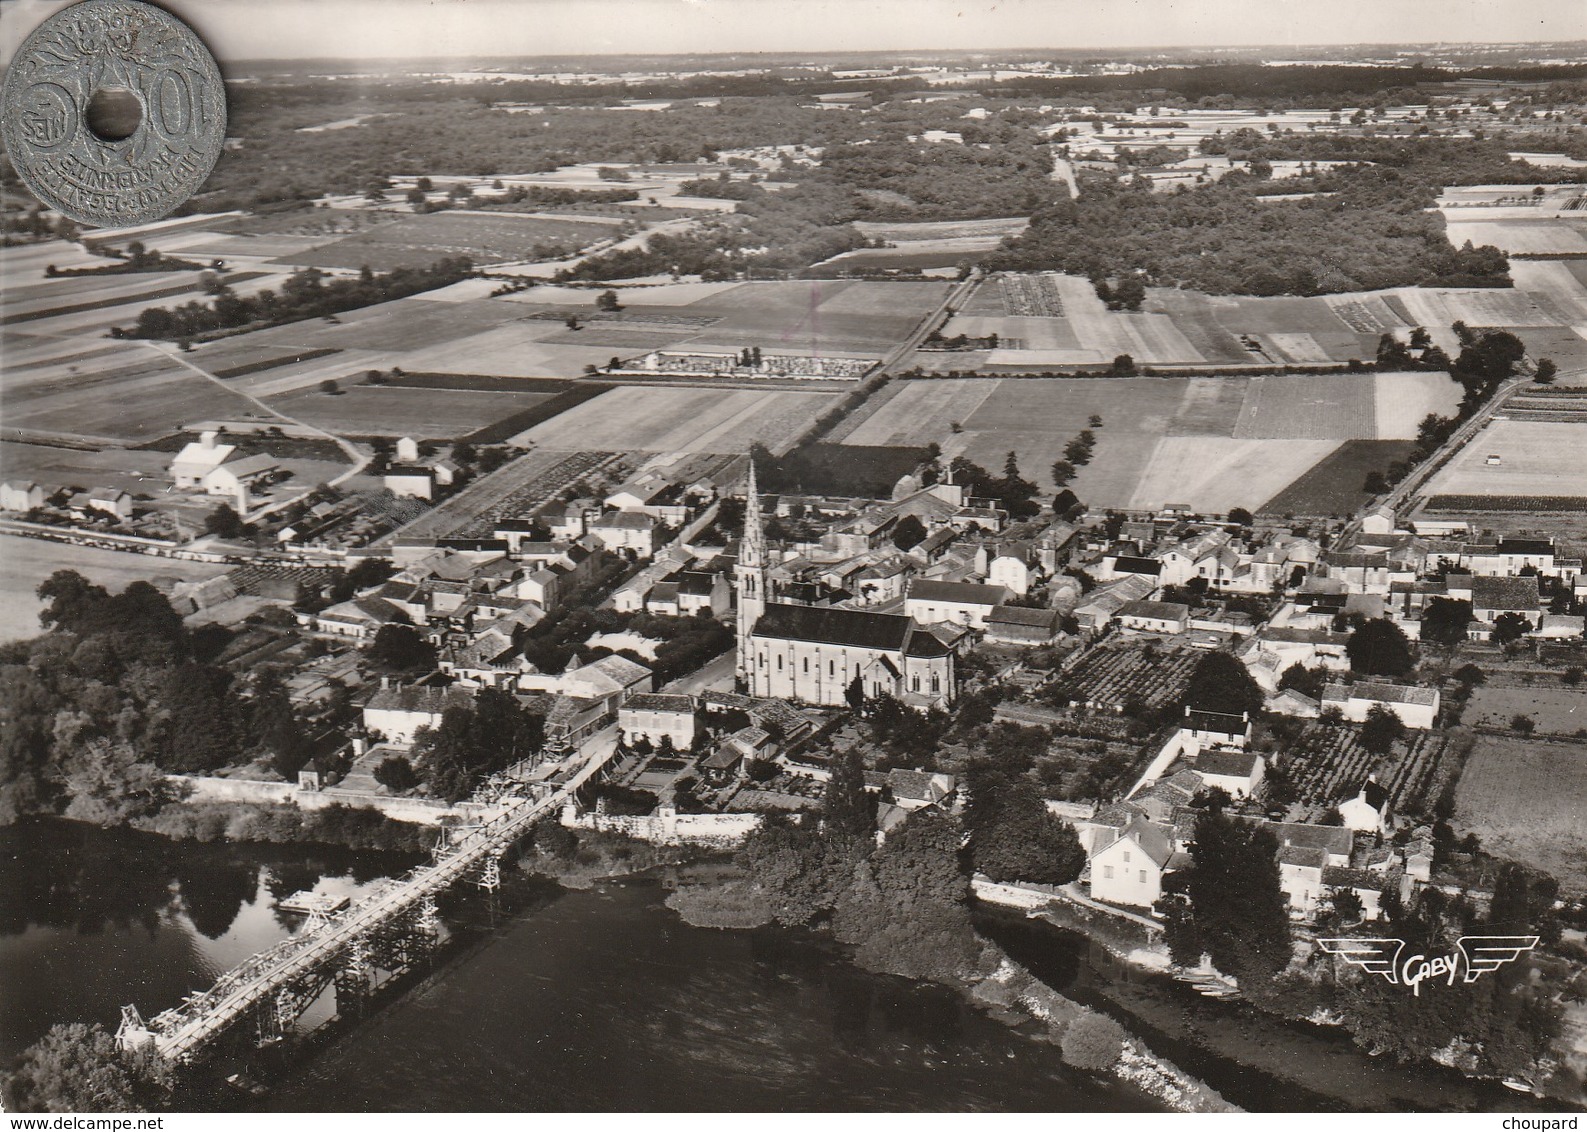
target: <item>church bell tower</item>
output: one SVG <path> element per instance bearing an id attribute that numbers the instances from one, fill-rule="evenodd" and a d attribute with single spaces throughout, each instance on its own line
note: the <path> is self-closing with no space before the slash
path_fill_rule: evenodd
<path id="1" fill-rule="evenodd" d="M 749 694 L 754 694 L 753 675 L 752 633 L 764 610 L 768 598 L 767 557 L 755 464 L 751 458 L 749 469 L 743 532 L 735 572 L 737 599 L 736 623 L 737 641 L 735 673 Z"/>

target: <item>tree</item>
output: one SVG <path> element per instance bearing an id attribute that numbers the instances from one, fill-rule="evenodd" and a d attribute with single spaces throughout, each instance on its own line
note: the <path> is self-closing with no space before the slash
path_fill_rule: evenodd
<path id="1" fill-rule="evenodd" d="M 1104 422 L 1102 416 L 1097 414 L 1092 414 L 1089 418 L 1088 423 L 1091 428 L 1097 428 L 1102 427 Z"/>
<path id="2" fill-rule="evenodd" d="M 1111 372 L 1113 376 L 1133 376 L 1137 373 L 1135 361 L 1130 354 L 1119 354 L 1113 360 L 1111 366 Z"/>
<path id="3" fill-rule="evenodd" d="M 1510 724 L 1511 729 L 1524 737 L 1530 735 L 1535 729 L 1535 721 L 1527 715 L 1519 713 L 1512 717 Z"/>
<path id="4" fill-rule="evenodd" d="M 147 1087 L 141 1087 L 134 1063 L 122 1056 L 113 1037 L 102 1026 L 74 1023 L 53 1025 L 44 1037 L 23 1051 L 14 1072 L 5 1079 L 5 1107 L 12 1111 L 33 1112 L 86 1113 L 147 1111 Z"/>
<path id="5" fill-rule="evenodd" d="M 616 312 L 622 309 L 617 294 L 614 290 L 608 289 L 599 294 L 596 301 L 597 309 L 604 312 Z"/>
<path id="6" fill-rule="evenodd" d="M 892 533 L 892 542 L 900 551 L 908 551 L 925 539 L 928 533 L 924 525 L 919 518 L 913 515 L 905 515 L 896 525 Z"/>
<path id="7" fill-rule="evenodd" d="M 1375 704 L 1368 712 L 1359 734 L 1361 745 L 1371 754 L 1381 756 L 1388 753 L 1395 742 L 1403 739 L 1406 732 L 1405 724 L 1394 711 L 1380 704 Z"/>
<path id="8" fill-rule="evenodd" d="M 243 521 L 234 508 L 227 504 L 220 504 L 207 515 L 205 521 L 205 533 L 225 539 L 234 539 L 242 537 L 245 532 Z"/>
<path id="9" fill-rule="evenodd" d="M 1060 1040 L 1060 1051 L 1064 1063 L 1091 1072 L 1102 1072 L 1114 1066 L 1122 1055 L 1126 1033 L 1120 1024 L 1107 1015 L 1088 1010 L 1077 1017 L 1066 1027 Z"/>
<path id="10" fill-rule="evenodd" d="M 1415 664 L 1408 639 L 1398 625 L 1385 618 L 1367 619 L 1352 633 L 1346 644 L 1346 651 L 1353 670 L 1359 674 L 1400 677 L 1409 673 Z"/>
<path id="11" fill-rule="evenodd" d="M 845 699 L 852 711 L 857 714 L 863 711 L 866 701 L 863 678 L 857 673 L 854 678 L 850 681 L 845 690 Z"/>
<path id="12" fill-rule="evenodd" d="M 1443 597 L 1435 597 L 1424 606 L 1420 636 L 1422 640 L 1452 647 L 1466 640 L 1468 636 L 1468 626 L 1474 618 L 1471 602 Z"/>
<path id="13" fill-rule="evenodd" d="M 61 781 L 70 800 L 65 812 L 66 817 L 106 827 L 124 825 L 130 820 L 156 812 L 166 799 L 165 776 L 154 766 L 139 761 L 129 744 L 98 738 L 89 740 L 70 753 L 60 766 Z"/>
<path id="14" fill-rule="evenodd" d="M 1502 645 L 1508 645 L 1520 640 L 1532 631 L 1533 626 L 1529 619 L 1517 612 L 1504 612 L 1496 618 L 1491 631 L 1491 639 Z"/>
<path id="15" fill-rule="evenodd" d="M 1541 385 L 1553 385 L 1559 369 L 1553 360 L 1545 357 L 1538 360 L 1533 378 L 1534 382 Z"/>
<path id="16" fill-rule="evenodd" d="M 416 787 L 420 781 L 410 760 L 405 756 L 398 755 L 385 758 L 375 768 L 373 772 L 374 780 L 394 793 L 403 793 Z"/>
<path id="17" fill-rule="evenodd" d="M 1251 527 L 1254 523 L 1254 517 L 1251 512 L 1243 508 L 1236 507 L 1229 511 L 1227 517 L 1228 521 L 1243 527 Z"/>
<path id="18" fill-rule="evenodd" d="M 984 762 L 972 768 L 968 778 L 971 803 L 965 819 L 970 832 L 971 857 L 976 869 L 996 882 L 1017 881 L 1062 885 L 1078 879 L 1087 859 L 1073 829 L 1048 810 L 1034 783 L 1024 776 L 1010 776 Z"/>
<path id="19" fill-rule="evenodd" d="M 436 656 L 434 649 L 412 625 L 393 623 L 381 626 L 366 653 L 370 663 L 395 671 L 428 671 L 434 667 Z"/>
<path id="20" fill-rule="evenodd" d="M 1244 713 L 1254 718 L 1263 708 L 1265 697 L 1262 690 L 1241 662 L 1229 652 L 1207 652 L 1192 672 L 1185 695 L 1185 704 L 1193 710 L 1225 713 L 1233 715 Z"/>
<path id="21" fill-rule="evenodd" d="M 1468 663 L 1456 669 L 1452 674 L 1456 681 L 1468 688 L 1485 683 L 1485 674 L 1476 664 Z"/>
<path id="22" fill-rule="evenodd" d="M 1073 479 L 1077 470 L 1074 464 L 1069 461 L 1060 459 L 1052 465 L 1052 474 L 1056 487 L 1065 488 Z"/>
<path id="23" fill-rule="evenodd" d="M 325 378 L 319 384 L 319 388 L 322 393 L 329 395 L 340 395 L 340 389 L 339 383 L 334 379 L 330 378 Z"/>
<path id="24" fill-rule="evenodd" d="M 863 764 L 858 749 L 852 747 L 833 758 L 830 765 L 830 776 L 823 795 L 822 812 L 823 826 L 833 835 L 869 836 L 875 829 L 875 808 L 873 799 L 865 788 Z"/>
<path id="25" fill-rule="evenodd" d="M 1265 983 L 1286 966 L 1290 956 L 1288 901 L 1280 882 L 1276 838 L 1261 826 L 1232 818 L 1215 808 L 1203 811 L 1196 819 L 1192 849 L 1193 861 L 1186 882 L 1197 934 L 1219 970 L 1244 980 L 1254 976 Z"/>

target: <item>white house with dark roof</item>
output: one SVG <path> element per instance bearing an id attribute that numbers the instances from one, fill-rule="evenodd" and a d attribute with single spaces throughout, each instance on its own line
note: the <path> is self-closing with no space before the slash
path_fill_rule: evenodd
<path id="1" fill-rule="evenodd" d="M 1116 619 L 1124 630 L 1129 632 L 1177 635 L 1189 630 L 1191 618 L 1191 608 L 1182 603 L 1147 600 L 1134 600 L 1126 603 L 1117 610 Z"/>
<path id="2" fill-rule="evenodd" d="M 238 511 L 247 509 L 250 494 L 279 471 L 280 464 L 272 457 L 263 453 L 225 462 L 206 473 L 202 479 L 202 485 L 207 494 L 230 496 L 238 499 Z"/>
<path id="3" fill-rule="evenodd" d="M 1090 859 L 1090 895 L 1097 900 L 1126 906 L 1150 908 L 1162 896 L 1162 879 L 1173 856 L 1173 835 L 1170 828 L 1137 816 L 1117 836 L 1097 850 Z"/>
<path id="4" fill-rule="evenodd" d="M 654 745 L 660 743 L 663 737 L 670 737 L 674 748 L 681 752 L 688 751 L 695 741 L 697 730 L 697 717 L 695 701 L 690 695 L 642 692 L 630 696 L 619 706 L 617 724 L 630 744 L 643 737 Z"/>
<path id="5" fill-rule="evenodd" d="M 1014 596 L 1002 585 L 984 585 L 972 583 L 936 581 L 918 578 L 911 581 L 906 596 L 905 613 L 923 624 L 947 622 L 984 630 L 989 613 Z"/>
<path id="6" fill-rule="evenodd" d="M 598 540 L 605 549 L 619 551 L 632 550 L 639 558 L 649 558 L 654 554 L 656 533 L 661 523 L 653 516 L 640 512 L 613 511 L 605 513 L 587 523 L 588 532 Z"/>
<path id="7" fill-rule="evenodd" d="M 1321 699 L 1322 710 L 1337 709 L 1348 721 L 1364 722 L 1373 707 L 1381 706 L 1395 713 L 1408 728 L 1429 729 L 1433 727 L 1438 714 L 1440 695 L 1436 688 L 1411 686 L 1362 681 L 1352 685 L 1333 683 L 1325 686 Z"/>
<path id="8" fill-rule="evenodd" d="M 384 686 L 372 696 L 363 709 L 363 724 L 366 731 L 379 733 L 393 746 L 409 747 L 414 743 L 418 732 L 423 728 L 433 728 L 439 725 L 446 707 L 471 707 L 473 700 L 472 694 L 455 689 L 420 686 Z"/>
<path id="9" fill-rule="evenodd" d="M 1264 780 L 1265 761 L 1260 753 L 1247 749 L 1215 749 L 1202 752 L 1188 764 L 1191 771 L 1198 776 L 1206 789 L 1221 789 L 1234 799 L 1241 799 L 1252 796 Z"/>
<path id="10" fill-rule="evenodd" d="M 87 503 L 88 509 L 113 516 L 118 519 L 127 519 L 133 516 L 133 497 L 126 491 L 114 488 L 97 487 L 90 490 Z"/>

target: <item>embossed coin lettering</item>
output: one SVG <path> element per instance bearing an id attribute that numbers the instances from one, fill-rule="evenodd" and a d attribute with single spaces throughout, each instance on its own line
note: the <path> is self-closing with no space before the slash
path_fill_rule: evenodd
<path id="1" fill-rule="evenodd" d="M 86 0 L 52 15 L 29 35 L 10 63 L 0 95 L 0 137 L 18 174 L 41 202 L 82 223 L 111 227 L 145 223 L 168 215 L 200 188 L 222 151 L 226 121 L 224 84 L 214 60 L 191 30 L 174 17 L 138 0 Z"/>

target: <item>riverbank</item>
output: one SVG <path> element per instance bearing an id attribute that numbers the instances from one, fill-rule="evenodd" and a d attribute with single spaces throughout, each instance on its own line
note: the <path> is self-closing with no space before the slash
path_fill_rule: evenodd
<path id="1" fill-rule="evenodd" d="M 973 960 L 958 971 L 928 980 L 949 988 L 999 1022 L 1017 1029 L 1031 1039 L 1056 1047 L 1065 1064 L 1082 1071 L 1109 1075 L 1145 1092 L 1170 1109 L 1183 1112 L 1223 1112 L 1240 1111 L 1207 1085 L 1191 1076 L 1106 1016 L 1067 998 L 1028 971 L 985 935 L 976 932 Z M 693 927 L 750 930 L 771 920 L 770 907 L 742 874 L 736 876 L 718 875 L 710 883 L 677 889 L 667 900 L 667 906 Z M 859 962 L 865 949 L 844 948 L 858 965 L 882 975 L 896 975 L 896 971 Z"/>
<path id="2" fill-rule="evenodd" d="M 1507 1090 L 1496 1082 L 1466 1077 L 1457 1071 L 1432 1064 L 1400 1064 L 1366 1054 L 1341 1027 L 1322 1026 L 1263 1012 L 1245 1001 L 1208 999 L 1164 973 L 1083 934 L 1083 930 L 984 904 L 977 911 L 977 930 L 997 941 L 1016 960 L 1071 1000 L 1111 1016 L 1156 1051 L 1248 1111 L 1282 1111 L 1300 1108 L 1322 1112 L 1383 1111 L 1544 1111 L 1559 1104 Z"/>

